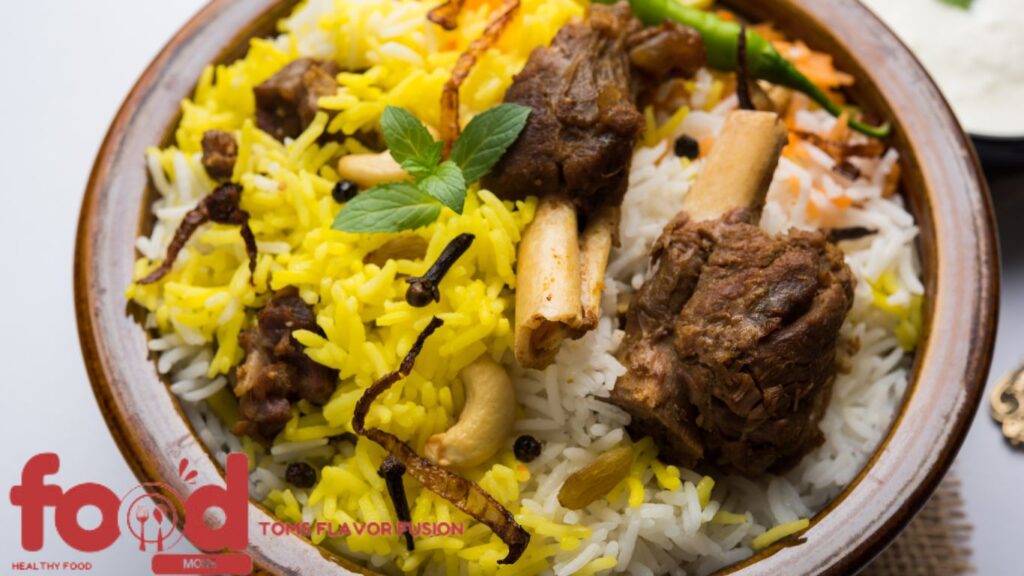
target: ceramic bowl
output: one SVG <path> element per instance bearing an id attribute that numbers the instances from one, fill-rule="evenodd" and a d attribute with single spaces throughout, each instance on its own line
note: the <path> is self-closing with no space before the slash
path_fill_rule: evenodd
<path id="1" fill-rule="evenodd" d="M 894 124 L 893 143 L 903 161 L 902 188 L 920 228 L 920 250 L 927 293 L 923 331 L 904 404 L 880 448 L 856 479 L 825 509 L 816 515 L 797 546 L 775 545 L 729 571 L 746 576 L 781 574 L 847 574 L 863 566 L 892 540 L 926 501 L 951 464 L 978 406 L 990 361 L 996 325 L 999 272 L 993 216 L 984 179 L 969 138 L 960 129 L 945 100 L 921 66 L 887 28 L 855 0 L 736 0 L 728 6 L 754 20 L 769 20 L 788 33 L 834 56 L 838 67 L 856 76 L 853 100 Z M 187 457 L 198 472 L 197 485 L 223 484 L 222 472 L 204 448 L 147 355 L 146 334 L 127 313 L 124 292 L 132 277 L 135 238 L 151 224 L 148 212 L 152 197 L 144 162 L 145 148 L 169 142 L 179 116 L 179 102 L 190 94 L 205 65 L 239 58 L 251 37 L 272 33 L 275 21 L 289 12 L 294 3 L 275 0 L 215 0 L 198 13 L 167 45 L 140 78 L 117 115 L 98 154 L 82 205 L 75 262 L 75 296 L 81 343 L 91 381 L 111 431 L 136 475 L 143 481 L 161 480 L 185 495 L 191 488 L 178 479 L 177 463 Z M 296 536 L 264 536 L 258 525 L 274 518 L 254 501 L 250 505 L 250 554 L 259 568 L 273 574 L 338 574 L 365 570 Z"/>

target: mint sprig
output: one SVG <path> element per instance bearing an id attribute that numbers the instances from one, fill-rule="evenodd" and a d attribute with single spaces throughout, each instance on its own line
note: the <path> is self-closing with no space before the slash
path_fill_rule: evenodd
<path id="1" fill-rule="evenodd" d="M 347 232 L 392 232 L 418 228 L 436 220 L 444 206 L 461 215 L 463 210 L 467 188 L 488 173 L 515 141 L 525 126 L 531 108 L 516 104 L 502 104 L 480 114 L 471 121 L 453 145 L 449 160 L 441 161 L 443 144 L 434 140 L 424 125 L 406 109 L 386 106 L 381 119 L 381 130 L 391 155 L 413 179 L 413 183 L 399 182 L 380 185 L 361 193 L 346 204 L 336 218 L 331 228 Z"/>
<path id="2" fill-rule="evenodd" d="M 504 104 L 479 114 L 469 124 L 454 144 L 451 151 L 450 160 L 456 163 L 461 169 L 466 182 L 470 184 L 474 183 L 488 173 L 515 140 L 523 128 L 531 111 L 530 107 L 514 104 Z"/>
<path id="3" fill-rule="evenodd" d="M 351 232 L 362 231 L 381 231 L 414 229 L 433 222 L 440 213 L 441 207 L 435 199 L 407 181 L 380 185 L 356 196 L 348 202 L 335 221 L 333 228 Z"/>
<path id="4" fill-rule="evenodd" d="M 462 214 L 467 186 L 463 170 L 455 163 L 450 160 L 440 164 L 418 183 L 420 188 L 429 195 L 457 213 Z"/>

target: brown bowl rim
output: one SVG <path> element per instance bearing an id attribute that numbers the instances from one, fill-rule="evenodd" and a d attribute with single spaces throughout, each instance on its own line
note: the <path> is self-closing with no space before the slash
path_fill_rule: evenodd
<path id="1" fill-rule="evenodd" d="M 870 11 L 853 0 L 823 3 L 812 0 L 780 0 L 767 7 L 755 0 L 727 2 L 742 13 L 762 17 L 769 12 L 784 29 L 793 29 L 794 21 L 808 31 L 807 43 L 833 52 L 841 68 L 857 76 L 858 101 L 896 121 L 896 147 L 918 173 L 904 174 L 903 182 L 919 227 L 928 292 L 925 329 L 900 413 L 870 461 L 836 499 L 816 515 L 796 547 L 790 542 L 771 547 L 726 571 L 739 574 L 810 573 L 843 574 L 857 571 L 881 551 L 924 504 L 954 459 L 979 404 L 992 355 L 997 320 L 999 264 L 994 215 L 984 177 L 970 141 L 931 79 L 902 43 Z M 139 146 L 164 142 L 177 124 L 177 112 L 168 119 L 167 105 L 190 93 L 199 74 L 175 73 L 175 66 L 190 68 L 239 56 L 245 40 L 293 5 L 295 0 L 251 0 L 245 3 L 213 0 L 191 19 L 167 44 L 139 79 L 118 112 L 100 148 L 84 196 L 76 241 L 74 288 L 80 342 L 95 395 L 115 441 L 140 481 L 166 481 L 184 494 L 189 488 L 175 481 L 174 467 L 181 455 L 189 455 L 200 472 L 199 484 L 223 484 L 221 473 L 148 360 L 143 331 L 116 309 L 124 307 L 123 291 L 130 280 L 134 249 L 125 260 L 126 245 L 115 244 L 108 229 L 126 230 L 147 220 L 149 199 L 131 199 L 148 186 Z M 262 569 L 280 574 L 325 570 L 363 572 L 367 569 L 296 537 L 257 537 L 248 551 Z M 272 520 L 263 506 L 250 502 L 250 537 L 260 522 Z M 935 327 L 965 335 L 959 345 L 951 339 L 932 338 Z M 157 425 L 142 425 L 144 414 L 174 415 Z M 141 207 L 134 218 L 116 218 L 120 205 Z M 873 488 L 886 500 L 872 505 L 861 496 Z M 143 115 L 154 105 L 165 122 L 148 121 Z M 916 455 L 914 471 L 899 465 L 907 453 Z M 922 382 L 942 393 L 922 400 Z M 923 444 L 922 435 L 934 431 L 937 450 Z M 140 385 L 151 394 L 127 401 Z M 873 71 L 869 54 L 887 58 Z M 897 73 L 891 85 L 879 85 L 880 78 Z M 916 435 L 907 426 L 921 420 L 921 429 Z M 907 106 L 907 97 L 918 103 L 916 114 Z M 140 133 L 159 136 L 149 141 L 137 139 Z M 119 358 L 133 363 L 133 373 Z M 210 57 L 189 57 L 200 52 Z"/>

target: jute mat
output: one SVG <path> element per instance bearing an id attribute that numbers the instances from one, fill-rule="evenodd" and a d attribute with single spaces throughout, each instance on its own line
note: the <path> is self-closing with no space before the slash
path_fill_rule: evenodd
<path id="1" fill-rule="evenodd" d="M 860 574 L 864 576 L 955 576 L 974 572 L 970 559 L 971 551 L 969 545 L 973 528 L 966 517 L 961 491 L 961 483 L 954 473 L 949 474 L 923 509 L 893 543 Z"/>

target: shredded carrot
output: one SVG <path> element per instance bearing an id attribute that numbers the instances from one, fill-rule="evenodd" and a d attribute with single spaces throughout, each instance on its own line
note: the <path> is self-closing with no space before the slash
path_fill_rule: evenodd
<path id="1" fill-rule="evenodd" d="M 899 185 L 901 174 L 901 168 L 899 163 L 895 163 L 892 167 L 891 171 L 887 175 L 884 182 L 883 193 L 883 197 L 888 198 L 894 195 Z"/>
<path id="2" fill-rule="evenodd" d="M 839 71 L 834 67 L 832 56 L 828 54 L 811 50 L 805 43 L 799 40 L 791 42 L 777 40 L 772 43 L 781 54 L 791 60 L 796 67 L 801 72 L 817 85 L 826 89 L 833 89 L 854 84 L 854 78 L 849 74 Z"/>
<path id="3" fill-rule="evenodd" d="M 775 28 L 771 21 L 750 26 L 750 29 L 763 37 L 770 42 L 773 42 L 779 40 L 786 40 L 785 36 L 782 32 Z"/>
<path id="4" fill-rule="evenodd" d="M 714 145 L 715 139 L 713 136 L 708 136 L 703 138 L 698 141 L 699 149 L 700 153 L 699 154 L 700 157 L 704 157 L 709 154 L 713 145 Z"/>
<path id="5" fill-rule="evenodd" d="M 809 154 L 800 139 L 791 139 L 789 144 L 785 147 L 783 152 L 784 156 L 792 160 L 797 161 L 805 160 L 809 159 Z"/>
<path id="6" fill-rule="evenodd" d="M 806 95 L 798 92 L 793 92 L 789 100 L 788 106 L 784 112 L 783 117 L 785 124 L 790 131 L 797 129 L 796 116 L 799 111 L 807 108 L 809 100 Z"/>
<path id="7" fill-rule="evenodd" d="M 848 110 L 844 109 L 838 117 L 836 122 L 829 134 L 828 139 L 833 141 L 842 142 L 846 141 L 849 137 L 850 133 L 849 126 L 850 115 Z"/>
<path id="8" fill-rule="evenodd" d="M 721 19 L 727 21 L 735 21 L 736 19 L 735 14 L 728 10 L 722 9 L 717 9 L 714 14 Z"/>
<path id="9" fill-rule="evenodd" d="M 808 198 L 805 210 L 806 214 L 809 219 L 813 220 L 817 219 L 820 215 L 820 211 L 817 205 L 812 198 Z"/>
<path id="10" fill-rule="evenodd" d="M 825 53 L 812 50 L 802 41 L 788 41 L 785 36 L 770 23 L 764 23 L 750 27 L 771 43 L 784 56 L 791 60 L 798 69 L 820 87 L 827 89 L 833 89 L 853 84 L 854 78 L 850 75 L 839 71 L 835 69 L 831 55 Z"/>
<path id="11" fill-rule="evenodd" d="M 853 203 L 853 199 L 846 195 L 840 195 L 831 199 L 833 204 L 840 209 L 844 210 L 849 208 Z"/>
<path id="12" fill-rule="evenodd" d="M 802 185 L 799 177 L 794 175 L 789 177 L 787 181 L 790 193 L 795 197 L 799 195 L 802 188 Z"/>

